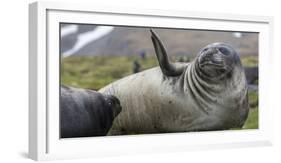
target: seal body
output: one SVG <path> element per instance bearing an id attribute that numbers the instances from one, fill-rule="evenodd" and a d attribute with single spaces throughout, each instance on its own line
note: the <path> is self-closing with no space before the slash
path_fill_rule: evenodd
<path id="1" fill-rule="evenodd" d="M 107 94 L 116 96 L 120 101 L 123 110 L 116 119 L 109 133 L 110 135 L 156 133 L 175 132 L 198 131 L 220 130 L 238 127 L 242 127 L 247 117 L 248 113 L 247 85 L 244 71 L 237 53 L 228 45 L 221 43 L 210 44 L 199 52 L 198 57 L 189 63 L 169 63 L 164 47 L 155 33 L 152 33 L 152 38 L 160 67 L 156 67 L 121 79 L 101 89 L 100 92 Z"/>
<path id="2" fill-rule="evenodd" d="M 95 91 L 83 89 L 61 86 L 61 91 L 60 114 L 61 138 L 83 137 L 94 136 L 102 136 L 106 135 L 111 126 L 114 119 L 120 112 L 121 108 L 119 100 L 115 97 L 111 95 L 106 96 L 99 93 Z"/>

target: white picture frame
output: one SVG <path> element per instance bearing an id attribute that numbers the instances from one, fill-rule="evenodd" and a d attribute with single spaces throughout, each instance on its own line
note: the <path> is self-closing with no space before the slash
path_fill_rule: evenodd
<path id="1" fill-rule="evenodd" d="M 36 160 L 46 160 L 120 155 L 139 153 L 163 152 L 202 149 L 227 148 L 249 146 L 272 145 L 273 119 L 273 108 L 267 95 L 268 91 L 273 89 L 270 83 L 273 75 L 268 71 L 273 67 L 271 55 L 272 53 L 273 21 L 273 17 L 207 13 L 201 12 L 171 11 L 144 9 L 120 8 L 105 6 L 99 6 L 82 3 L 35 2 L 29 5 L 29 158 Z M 63 140 L 59 138 L 59 118 L 58 114 L 59 92 L 59 22 L 99 24 L 143 26 L 157 27 L 186 28 L 212 30 L 259 32 L 259 125 L 259 129 L 253 130 L 201 132 L 166 134 L 126 136 L 79 138 Z"/>

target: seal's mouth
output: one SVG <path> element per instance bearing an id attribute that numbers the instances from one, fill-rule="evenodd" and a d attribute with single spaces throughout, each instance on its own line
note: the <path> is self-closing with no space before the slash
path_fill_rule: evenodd
<path id="1" fill-rule="evenodd" d="M 211 54 L 211 55 L 207 53 L 203 53 L 199 58 L 199 67 L 202 68 L 207 67 L 205 66 L 210 66 L 216 68 L 223 69 L 225 67 L 224 60 L 219 54 Z"/>
<path id="2" fill-rule="evenodd" d="M 200 52 L 199 59 L 199 64 L 202 68 L 203 67 L 207 65 L 216 67 L 221 68 L 219 67 L 224 67 L 225 63 L 224 58 L 230 55 L 230 51 L 228 50 L 224 47 L 214 47 L 208 48 L 209 47 L 205 48 Z"/>
<path id="3" fill-rule="evenodd" d="M 223 61 L 211 60 L 205 60 L 201 62 L 199 62 L 200 69 L 201 68 L 203 68 L 207 66 L 211 66 L 219 68 L 223 68 L 224 66 Z"/>
<path id="4" fill-rule="evenodd" d="M 198 65 L 201 72 L 206 76 L 213 78 L 221 77 L 225 75 L 226 73 L 230 71 L 230 67 L 227 65 L 224 57 L 225 57 L 218 49 L 212 48 L 210 49 L 203 50 L 199 56 L 198 61 Z"/>

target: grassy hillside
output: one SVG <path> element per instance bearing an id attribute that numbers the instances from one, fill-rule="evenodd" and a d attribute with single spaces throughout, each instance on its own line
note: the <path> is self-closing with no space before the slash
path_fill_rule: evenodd
<path id="1" fill-rule="evenodd" d="M 76 87 L 92 89 L 97 90 L 112 82 L 131 74 L 132 74 L 133 61 L 137 60 L 141 66 L 141 71 L 152 67 L 159 66 L 155 57 L 148 57 L 145 59 L 141 59 L 135 56 L 76 56 L 72 56 L 67 58 L 62 59 L 61 68 L 61 80 L 63 84 Z M 250 113 L 248 118 L 243 128 L 248 129 L 253 129 L 258 128 L 258 94 L 255 92 L 250 92 L 249 95 L 250 108 Z M 241 58 L 244 66 L 257 66 L 258 62 L 258 58 L 255 56 L 246 56 Z M 177 60 L 180 58 L 173 58 L 173 60 Z"/>
<path id="2" fill-rule="evenodd" d="M 87 88 L 97 90 L 112 82 L 117 80 L 128 75 L 132 74 L 133 61 L 138 58 L 133 56 L 126 57 L 128 56 L 114 56 L 110 57 L 106 56 L 87 56 L 77 57 L 69 57 L 62 60 L 61 75 L 62 83 L 68 85 L 84 88 Z M 148 58 L 144 60 L 138 60 L 141 66 L 141 70 L 144 70 L 153 67 L 157 66 L 157 62 L 155 58 Z"/>

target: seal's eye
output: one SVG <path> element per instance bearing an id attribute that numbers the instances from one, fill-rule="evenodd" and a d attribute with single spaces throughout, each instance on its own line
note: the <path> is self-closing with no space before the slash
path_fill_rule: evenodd
<path id="1" fill-rule="evenodd" d="M 217 49 L 223 54 L 226 55 L 230 55 L 231 52 L 226 48 L 225 47 L 221 47 Z"/>

